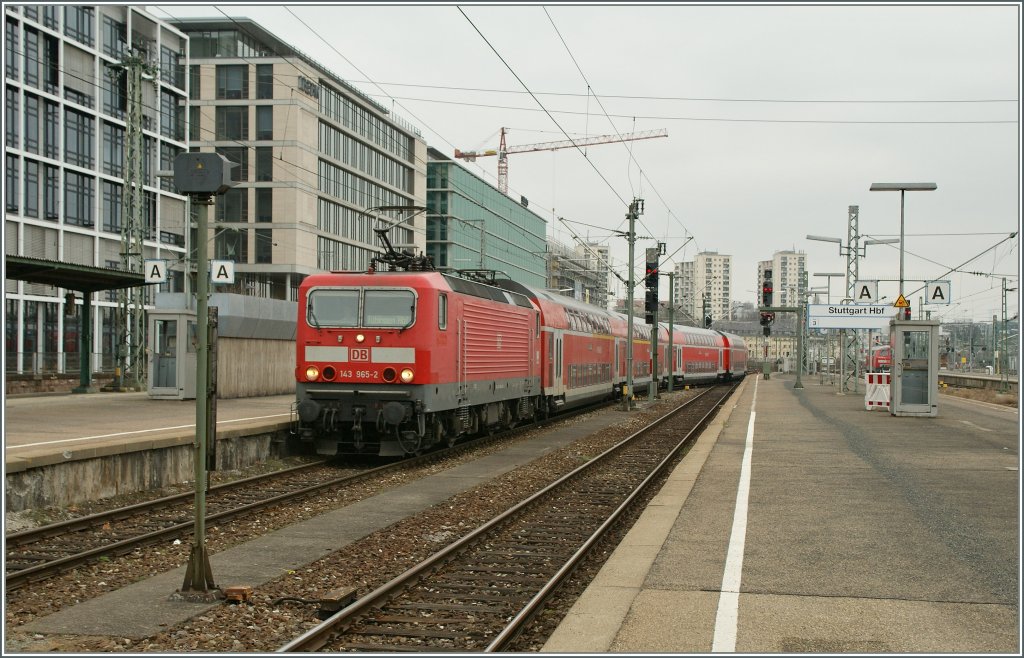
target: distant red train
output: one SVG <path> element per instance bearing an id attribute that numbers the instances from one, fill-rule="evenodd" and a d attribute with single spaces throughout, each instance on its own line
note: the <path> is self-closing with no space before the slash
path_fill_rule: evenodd
<path id="1" fill-rule="evenodd" d="M 296 434 L 323 455 L 365 453 L 392 456 L 415 454 L 439 444 L 452 445 L 462 437 L 503 428 L 597 400 L 621 397 L 627 382 L 627 316 L 507 280 L 479 281 L 426 269 L 416 271 L 329 272 L 308 276 L 300 286 L 296 346 Z M 744 377 L 748 351 L 741 337 L 695 327 L 674 327 L 671 365 L 669 361 L 667 325 L 658 329 L 658 383 L 690 384 Z M 651 325 L 634 324 L 633 381 L 635 393 L 646 392 L 651 383 Z"/>

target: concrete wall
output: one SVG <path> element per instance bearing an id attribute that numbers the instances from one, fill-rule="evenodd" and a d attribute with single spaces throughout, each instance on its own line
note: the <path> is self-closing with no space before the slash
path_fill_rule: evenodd
<path id="1" fill-rule="evenodd" d="M 142 491 L 147 491 L 194 480 L 194 446 L 189 442 L 151 449 L 117 453 L 86 459 L 35 466 L 13 471 L 8 467 L 5 479 L 6 512 L 14 512 L 50 506 L 66 507 L 82 502 Z M 287 455 L 286 443 L 287 429 L 280 429 L 253 435 L 217 438 L 217 470 L 235 470 Z"/>
<path id="2" fill-rule="evenodd" d="M 217 397 L 224 399 L 268 396 L 295 392 L 295 341 L 246 338 L 222 338 L 218 338 L 218 358 Z"/>

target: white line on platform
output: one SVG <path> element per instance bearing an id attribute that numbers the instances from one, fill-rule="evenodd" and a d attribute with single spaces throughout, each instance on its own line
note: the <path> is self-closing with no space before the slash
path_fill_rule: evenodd
<path id="1" fill-rule="evenodd" d="M 109 438 L 180 429 L 194 428 L 195 424 L 172 426 L 165 427 L 123 432 L 59 440 L 7 446 L 4 449 L 8 451 L 21 448 L 27 448 L 65 443 L 69 443 L 89 440 Z M 217 425 L 267 419 L 291 415 L 289 414 L 274 414 L 272 415 L 235 419 L 231 420 L 218 420 Z"/>
<path id="2" fill-rule="evenodd" d="M 738 626 L 738 603 L 745 545 L 751 472 L 753 440 L 758 377 L 755 384 L 742 461 L 734 517 L 723 577 L 714 631 L 712 652 L 735 652 Z"/>

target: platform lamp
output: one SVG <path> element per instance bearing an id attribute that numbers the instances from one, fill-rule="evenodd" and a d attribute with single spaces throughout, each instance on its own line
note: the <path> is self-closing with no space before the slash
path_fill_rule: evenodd
<path id="1" fill-rule="evenodd" d="M 899 240 L 900 248 L 899 273 L 899 296 L 905 300 L 904 293 L 904 257 L 905 247 L 904 232 L 905 228 L 904 211 L 905 191 L 933 191 L 937 189 L 937 184 L 933 183 L 874 183 L 870 185 L 869 191 L 900 191 L 900 236 Z M 904 319 L 909 320 L 911 312 L 910 305 L 904 309 Z"/>

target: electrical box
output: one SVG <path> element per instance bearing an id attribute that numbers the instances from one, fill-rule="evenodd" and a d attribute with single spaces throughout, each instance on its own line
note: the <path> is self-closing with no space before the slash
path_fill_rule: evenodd
<path id="1" fill-rule="evenodd" d="M 180 194 L 223 194 L 236 184 L 231 179 L 231 171 L 237 164 L 232 162 L 222 155 L 215 153 L 184 153 L 177 156 L 174 161 L 174 184 Z"/>

